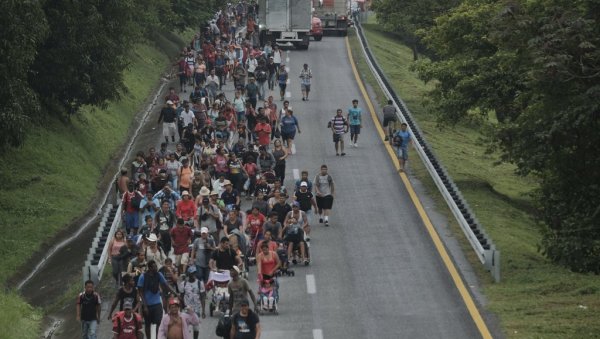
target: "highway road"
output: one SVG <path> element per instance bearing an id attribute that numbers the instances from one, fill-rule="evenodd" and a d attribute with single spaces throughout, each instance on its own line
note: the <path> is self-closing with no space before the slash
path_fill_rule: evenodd
<path id="1" fill-rule="evenodd" d="M 290 82 L 288 95 L 303 132 L 296 137 L 296 153 L 287 160 L 286 186 L 292 190 L 294 174 L 306 169 L 313 178 L 321 164 L 327 164 L 336 184 L 336 197 L 329 227 L 324 227 L 314 218 L 311 244 L 312 262 L 309 267 L 295 266 L 296 277 L 280 277 L 280 302 L 279 315 L 266 315 L 261 317 L 264 338 L 315 338 L 477 338 L 482 336 L 423 223 L 376 130 L 358 86 L 349 61 L 344 38 L 326 37 L 320 42 L 312 42 L 308 51 L 289 51 Z M 336 157 L 331 135 L 326 126 L 337 108 L 348 109 L 355 97 L 363 109 L 363 126 L 358 148 L 346 147 L 346 157 Z M 307 63 L 312 70 L 314 78 L 309 102 L 302 102 L 298 75 L 303 63 Z M 201 338 L 215 338 L 216 318 L 206 318 L 201 325 Z M 110 338 L 105 320 L 99 338 Z M 249 280 L 252 286 L 256 286 L 254 267 Z M 106 295 L 104 300 L 108 303 L 112 295 Z"/>

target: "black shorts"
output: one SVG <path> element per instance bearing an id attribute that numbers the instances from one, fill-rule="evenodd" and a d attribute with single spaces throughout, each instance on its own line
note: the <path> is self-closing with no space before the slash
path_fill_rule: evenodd
<path id="1" fill-rule="evenodd" d="M 285 241 L 289 243 L 290 242 L 296 245 L 303 241 L 304 239 L 302 230 L 301 229 L 298 233 L 294 234 L 287 234 L 285 237 Z"/>
<path id="2" fill-rule="evenodd" d="M 340 141 L 343 141 L 343 135 L 345 134 L 341 134 L 333 133 L 333 142 L 336 143 Z"/>
<path id="3" fill-rule="evenodd" d="M 395 123 L 397 121 L 397 117 L 395 115 L 393 116 L 384 116 L 383 121 L 383 126 L 387 128 L 390 123 L 391 122 Z"/>
<path id="4" fill-rule="evenodd" d="M 281 132 L 281 138 L 284 140 L 294 140 L 296 133 L 295 131 L 290 133 L 286 133 L 282 131 Z"/>
<path id="5" fill-rule="evenodd" d="M 144 320 L 146 324 L 154 324 L 158 325 L 161 323 L 163 315 L 163 308 L 161 304 L 155 304 L 157 305 L 153 305 L 147 306 L 148 310 L 148 314 L 144 314 Z"/>
<path id="6" fill-rule="evenodd" d="M 316 196 L 316 202 L 318 209 L 326 209 L 328 210 L 332 208 L 333 202 L 334 199 L 332 195 L 329 195 L 325 196 Z"/>

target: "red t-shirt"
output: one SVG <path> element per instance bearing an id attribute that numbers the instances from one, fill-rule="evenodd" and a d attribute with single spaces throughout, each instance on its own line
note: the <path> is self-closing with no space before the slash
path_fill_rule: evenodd
<path id="1" fill-rule="evenodd" d="M 255 128 L 255 132 L 259 135 L 258 136 L 259 145 L 264 146 L 262 145 L 267 145 L 270 143 L 270 139 L 271 127 L 269 124 L 265 123 L 258 123 Z"/>
<path id="2" fill-rule="evenodd" d="M 124 311 L 119 311 L 121 312 L 117 312 L 113 318 L 113 333 L 117 334 L 117 339 L 137 339 L 136 327 L 138 332 L 143 330 L 142 320 L 140 315 L 134 312 L 130 320 L 125 319 Z M 119 327 L 119 321 L 120 323 L 120 330 Z M 135 325 L 137 321 L 137 326 Z"/>
<path id="3" fill-rule="evenodd" d="M 193 233 L 190 227 L 186 226 L 180 227 L 182 226 L 175 226 L 170 230 L 170 234 L 172 239 L 172 243 L 174 250 L 174 255 L 180 255 L 188 251 L 188 246 L 193 236 Z"/>
<path id="4" fill-rule="evenodd" d="M 247 217 L 247 223 L 249 226 L 253 237 L 260 232 L 265 221 L 265 216 L 260 213 L 256 216 L 250 213 Z"/>
<path id="5" fill-rule="evenodd" d="M 194 219 L 196 217 L 196 213 L 195 202 L 192 200 L 181 200 L 177 202 L 176 210 L 176 214 L 178 218 L 182 218 L 186 221 L 190 219 Z"/>

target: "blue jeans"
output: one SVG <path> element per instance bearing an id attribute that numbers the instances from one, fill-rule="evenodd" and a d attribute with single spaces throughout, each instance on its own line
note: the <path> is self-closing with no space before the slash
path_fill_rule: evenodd
<path id="1" fill-rule="evenodd" d="M 139 214 L 136 210 L 136 212 L 130 213 L 131 212 L 126 212 L 125 219 L 125 224 L 127 233 L 129 234 L 132 228 L 138 229 L 139 225 Z"/>
<path id="2" fill-rule="evenodd" d="M 97 333 L 97 320 L 87 321 L 81 320 L 82 326 L 82 339 L 96 339 L 97 337 L 96 333 Z"/>

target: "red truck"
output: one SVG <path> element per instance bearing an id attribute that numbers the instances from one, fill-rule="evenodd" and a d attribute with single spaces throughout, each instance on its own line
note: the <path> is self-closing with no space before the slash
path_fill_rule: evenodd
<path id="1" fill-rule="evenodd" d="M 315 16 L 312 17 L 312 22 L 311 29 L 310 33 L 313 37 L 315 41 L 321 41 L 323 36 L 323 30 L 321 22 L 321 21 L 322 20 Z"/>

